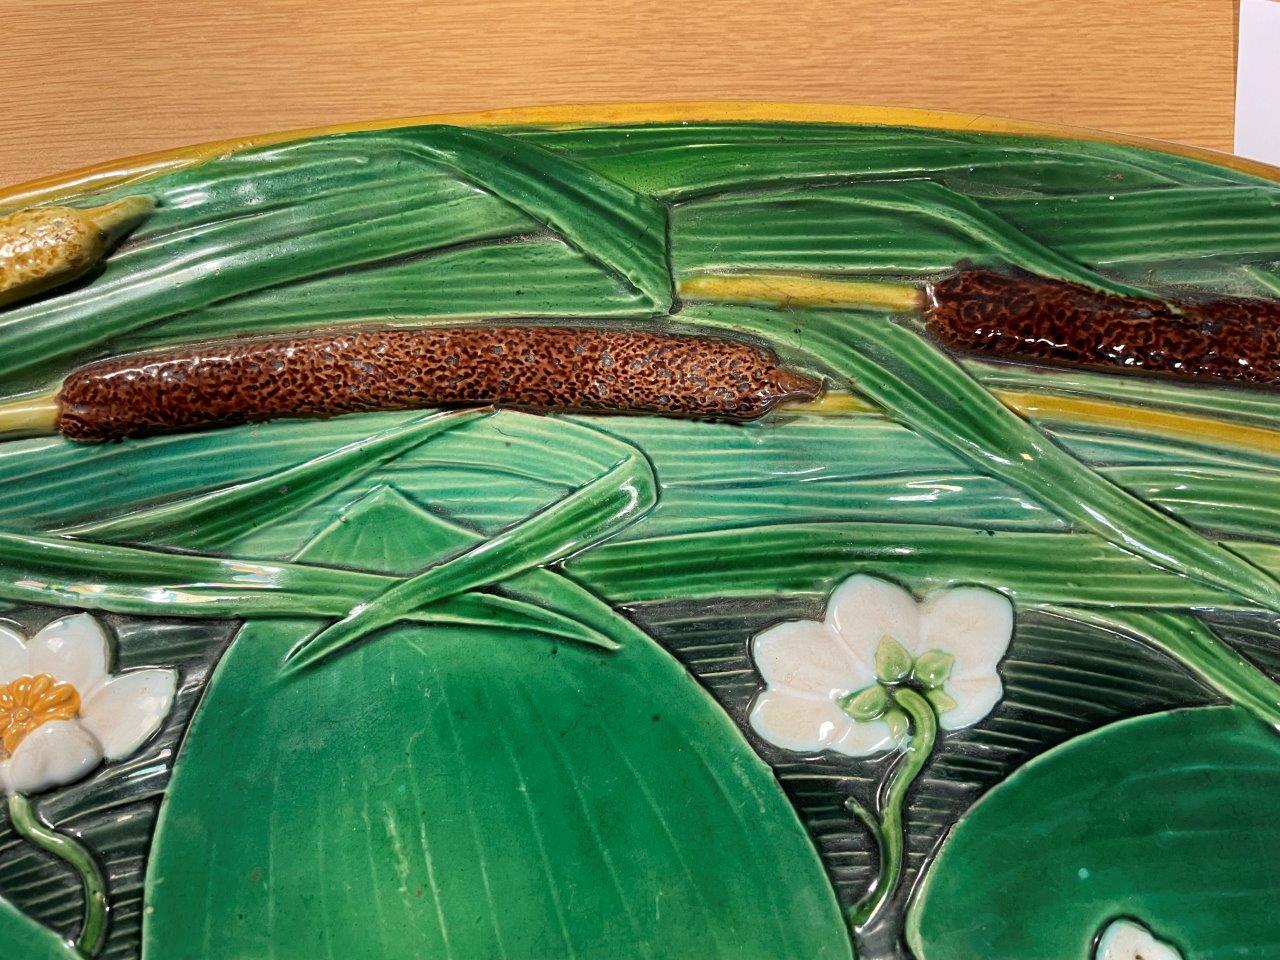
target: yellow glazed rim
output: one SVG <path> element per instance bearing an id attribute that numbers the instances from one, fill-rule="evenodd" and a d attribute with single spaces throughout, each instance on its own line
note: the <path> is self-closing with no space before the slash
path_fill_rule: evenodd
<path id="1" fill-rule="evenodd" d="M 522 107 L 358 122 L 293 130 L 205 143 L 110 161 L 0 189 L 0 206 L 15 206 L 51 202 L 81 191 L 134 183 L 213 158 L 250 148 L 321 135 L 387 129 L 421 124 L 444 123 L 465 126 L 539 126 L 568 128 L 649 123 L 757 121 L 851 125 L 881 125 L 1069 139 L 1134 146 L 1216 164 L 1280 183 L 1280 168 L 1212 150 L 1070 126 L 923 109 L 826 104 L 737 101 L 694 102 L 615 103 Z"/>

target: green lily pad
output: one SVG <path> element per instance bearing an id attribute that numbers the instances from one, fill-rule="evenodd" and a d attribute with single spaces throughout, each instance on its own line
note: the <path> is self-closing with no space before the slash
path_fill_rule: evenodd
<path id="1" fill-rule="evenodd" d="M 230 960 L 267 954 L 278 960 L 335 956 L 356 960 L 421 960 L 428 957 L 593 958 L 734 958 L 738 960 L 849 958 L 845 925 L 816 851 L 777 782 L 724 713 L 671 656 L 635 627 L 612 653 L 514 630 L 399 625 L 305 672 L 282 675 L 280 658 L 322 622 L 291 620 L 246 625 L 218 667 L 187 735 L 160 817 L 148 872 L 143 955 L 168 960 Z M 457 549 L 458 532 L 384 487 L 371 493 L 305 549 L 302 559 L 401 574 Z"/>
<path id="2" fill-rule="evenodd" d="M 0 897 L 0 942 L 4 956 L 18 958 L 22 960 L 83 960 L 73 947 L 51 930 L 22 913 L 6 900 Z"/>
<path id="3" fill-rule="evenodd" d="M 1212 707 L 1173 711 L 1119 722 L 1047 752 L 987 794 L 957 825 L 927 872 L 908 917 L 907 938 L 919 960 L 964 960 L 1005 957 L 1027 960 L 1087 960 L 1094 935 L 1108 921 L 1120 915 L 1136 918 L 1178 948 L 1187 960 L 1275 957 L 1280 938 L 1280 824 L 1276 805 L 1280 792 L 1280 738 L 1237 708 Z"/>

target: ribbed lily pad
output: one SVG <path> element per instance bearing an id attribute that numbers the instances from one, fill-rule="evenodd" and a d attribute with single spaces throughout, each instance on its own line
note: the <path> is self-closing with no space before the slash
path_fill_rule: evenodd
<path id="1" fill-rule="evenodd" d="M 636 628 L 615 653 L 560 644 L 516 631 L 397 627 L 302 674 L 281 675 L 280 659 L 317 621 L 297 620 L 247 625 L 222 660 L 190 729 L 162 811 L 149 870 L 144 955 L 169 960 L 223 960 L 268 954 L 278 960 L 324 956 L 416 960 L 432 956 L 538 958 L 848 958 L 848 936 L 817 854 L 776 781 L 729 719 L 672 657 Z M 377 489 L 309 546 L 301 559 L 392 572 L 458 547 L 456 534 L 391 490 Z"/>
<path id="2" fill-rule="evenodd" d="M 1033 761 L 994 789 L 963 818 L 940 850 L 908 918 L 907 936 L 919 960 L 970 960 L 975 957 L 1056 960 L 1088 957 L 1092 938 L 1105 922 L 1120 915 L 1136 918 L 1179 948 L 1185 960 L 1271 957 L 1280 938 L 1280 912 L 1274 908 L 1280 889 L 1280 825 L 1275 802 L 1280 793 L 1280 739 L 1237 709 L 1214 707 L 1169 712 L 1122 722 L 1070 742 Z"/>
<path id="3" fill-rule="evenodd" d="M 54 933 L 18 911 L 5 900 L 0 899 L 0 942 L 3 946 L 4 956 L 24 960 L 83 960 L 69 944 Z"/>

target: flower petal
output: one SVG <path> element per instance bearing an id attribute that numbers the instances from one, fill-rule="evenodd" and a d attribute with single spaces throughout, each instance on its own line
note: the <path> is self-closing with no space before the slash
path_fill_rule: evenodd
<path id="1" fill-rule="evenodd" d="M 1170 944 L 1158 940 L 1147 928 L 1136 922 L 1121 918 L 1113 921 L 1105 927 L 1098 941 L 1095 956 L 1097 960 L 1182 960 L 1182 954 Z"/>
<path id="2" fill-rule="evenodd" d="M 760 736 L 774 745 L 796 752 L 816 753 L 828 748 L 832 741 L 844 735 L 853 722 L 834 701 L 824 697 L 791 693 L 784 690 L 765 689 L 757 698 L 752 707 L 749 718 L 751 725 Z"/>
<path id="3" fill-rule="evenodd" d="M 11 793 L 29 794 L 72 783 L 81 779 L 94 769 L 102 760 L 101 748 L 94 736 L 76 720 L 55 720 L 43 724 L 26 736 L 17 747 L 8 763 L 6 789 Z"/>
<path id="4" fill-rule="evenodd" d="M 833 630 L 825 623 L 813 621 L 787 621 L 767 629 L 752 640 L 752 653 L 759 672 L 771 687 L 780 687 L 803 693 L 812 693 L 829 699 L 833 693 L 843 694 L 868 685 L 873 677 L 868 668 L 850 655 Z"/>
<path id="5" fill-rule="evenodd" d="M 32 673 L 48 673 L 57 680 L 73 684 L 83 697 L 106 676 L 109 659 L 109 646 L 105 631 L 94 617 L 85 612 L 54 621 L 39 631 L 28 643 L 28 666 Z"/>
<path id="6" fill-rule="evenodd" d="M 939 723 L 944 729 L 955 730 L 972 725 L 988 715 L 1003 695 L 1003 687 L 998 675 L 994 672 L 989 675 L 949 681 L 944 685 L 943 690 L 952 697 L 957 705 L 939 715 Z"/>
<path id="7" fill-rule="evenodd" d="M 909 592 L 895 584 L 865 575 L 855 575 L 844 581 L 832 594 L 827 608 L 826 619 L 838 632 L 853 656 L 871 665 L 880 641 L 886 635 L 896 640 L 912 655 L 922 652 L 919 648 L 920 622 L 918 604 Z"/>
<path id="8" fill-rule="evenodd" d="M 28 651 L 22 636 L 8 627 L 0 626 L 0 684 L 5 684 L 28 672 Z"/>
<path id="9" fill-rule="evenodd" d="M 146 669 L 133 671 L 109 678 L 98 686 L 81 705 L 82 724 L 100 741 L 106 759 L 117 760 L 132 754 L 158 730 L 172 707 L 177 681 L 176 671 L 161 669 Z"/>
<path id="10" fill-rule="evenodd" d="M 857 722 L 852 724 L 846 732 L 831 743 L 830 749 L 851 757 L 865 757 L 898 747 L 898 743 L 889 726 L 883 719 L 869 722 Z"/>
<path id="11" fill-rule="evenodd" d="M 998 663 L 1008 650 L 1013 628 L 1013 608 L 1008 599 L 1001 594 L 981 588 L 964 587 L 932 593 L 924 599 L 921 612 L 921 653 L 931 650 L 939 650 L 952 655 L 956 659 L 950 675 L 955 680 L 995 674 Z"/>

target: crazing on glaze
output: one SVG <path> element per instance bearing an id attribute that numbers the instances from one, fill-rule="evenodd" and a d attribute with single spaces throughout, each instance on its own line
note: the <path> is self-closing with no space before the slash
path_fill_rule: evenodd
<path id="1" fill-rule="evenodd" d="M 703 107 L 587 122 L 434 122 L 244 142 L 15 190 L 0 219 L 0 780 L 9 800 L 0 846 L 0 940 L 17 960 L 346 956 L 559 958 L 1182 960 L 1211 955 L 1265 956 L 1280 938 L 1273 864 L 1280 853 L 1280 401 L 1274 391 L 1280 290 L 1280 173 L 1142 145 L 914 115 L 719 112 Z"/>

